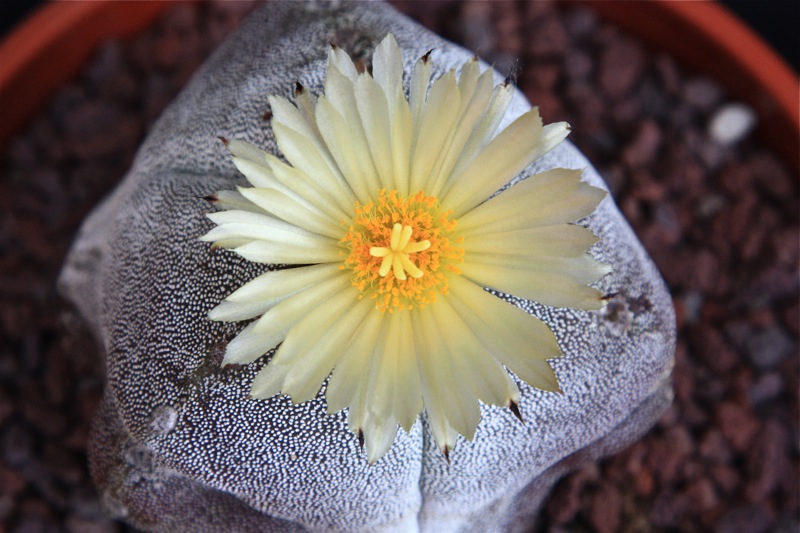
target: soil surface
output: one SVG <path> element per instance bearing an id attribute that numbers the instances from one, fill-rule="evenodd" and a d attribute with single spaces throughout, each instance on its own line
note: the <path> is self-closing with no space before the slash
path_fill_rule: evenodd
<path id="1" fill-rule="evenodd" d="M 653 51 L 581 8 L 558 9 L 548 2 L 443 2 L 395 3 L 403 11 L 449 39 L 461 43 L 511 75 L 548 122 L 567 120 L 574 128 L 571 137 L 606 178 L 614 197 L 661 271 L 674 296 L 679 324 L 674 404 L 642 440 L 608 460 L 584 466 L 558 484 L 531 532 L 649 532 L 653 531 L 794 532 L 800 530 L 800 459 L 798 393 L 800 321 L 798 267 L 800 256 L 798 176 L 750 132 L 755 118 L 747 107 L 731 101 L 713 80 L 686 70 L 672 58 Z M 148 128 L 204 59 L 252 7 L 251 2 L 202 2 L 175 6 L 146 32 L 128 41 L 105 43 L 76 80 L 56 93 L 49 104 L 0 154 L 0 532 L 112 532 L 132 530 L 107 518 L 90 480 L 85 449 L 91 420 L 102 392 L 102 364 L 98 350 L 74 313 L 59 297 L 55 285 L 58 270 L 83 217 L 123 176 Z"/>

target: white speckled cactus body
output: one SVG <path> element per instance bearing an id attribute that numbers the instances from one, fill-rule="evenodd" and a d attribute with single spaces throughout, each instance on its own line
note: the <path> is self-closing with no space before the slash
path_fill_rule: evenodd
<path id="1" fill-rule="evenodd" d="M 616 295 L 601 311 L 562 310 L 518 299 L 513 302 L 551 327 L 565 356 L 551 362 L 564 394 L 547 393 L 519 383 L 524 425 L 505 407 L 481 406 L 481 420 L 473 441 L 461 440 L 447 462 L 432 439 L 423 414 L 408 433 L 399 430 L 392 448 L 371 467 L 347 425 L 346 412 L 327 415 L 324 396 L 296 405 L 283 395 L 264 400 L 249 400 L 251 382 L 269 356 L 247 365 L 219 367 L 225 347 L 242 325 L 208 321 L 207 312 L 235 289 L 267 268 L 223 250 L 213 253 L 198 238 L 209 230 L 207 194 L 245 184 L 217 137 L 244 140 L 280 156 L 272 130 L 264 119 L 270 93 L 290 97 L 297 81 L 316 95 L 322 90 L 328 42 L 335 42 L 357 58 L 368 58 L 386 33 L 393 33 L 402 50 L 406 69 L 432 48 L 436 77 L 470 59 L 472 53 L 450 44 L 379 3 L 358 2 L 329 5 L 280 2 L 263 6 L 221 47 L 157 123 L 123 183 L 86 221 L 63 270 L 60 287 L 89 323 L 107 359 L 107 389 L 93 431 L 91 454 L 93 475 L 110 513 L 142 529 L 162 531 L 496 531 L 525 530 L 556 479 L 585 461 L 605 456 L 634 441 L 652 425 L 671 399 L 670 373 L 675 343 L 675 324 L 670 298 L 663 281 L 610 198 L 603 201 L 594 214 L 580 222 L 601 238 L 591 254 L 614 269 L 596 285 L 603 294 Z M 584 179 L 598 188 L 606 186 L 576 148 L 565 142 L 519 174 L 521 178 L 554 167 L 585 169 Z M 506 124 L 531 107 L 518 93 L 505 120 Z"/>

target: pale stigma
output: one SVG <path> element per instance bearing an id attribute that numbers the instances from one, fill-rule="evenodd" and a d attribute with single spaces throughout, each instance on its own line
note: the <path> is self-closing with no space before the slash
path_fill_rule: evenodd
<path id="1" fill-rule="evenodd" d="M 428 239 L 416 242 L 411 241 L 413 230 L 411 226 L 394 223 L 390 239 L 390 247 L 370 247 L 370 256 L 383 258 L 378 272 L 380 276 L 385 277 L 391 269 L 398 280 L 407 280 L 406 272 L 413 278 L 419 278 L 423 276 L 423 272 L 410 260 L 409 254 L 419 252 L 427 249 L 432 245 Z"/>

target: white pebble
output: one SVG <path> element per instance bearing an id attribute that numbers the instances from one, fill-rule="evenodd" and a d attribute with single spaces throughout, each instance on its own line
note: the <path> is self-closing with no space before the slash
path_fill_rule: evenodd
<path id="1" fill-rule="evenodd" d="M 746 137 L 756 125 L 757 117 L 752 108 L 742 103 L 732 103 L 723 106 L 715 112 L 710 121 L 709 126 L 709 135 L 716 142 L 722 145 L 729 146 L 736 144 Z"/>

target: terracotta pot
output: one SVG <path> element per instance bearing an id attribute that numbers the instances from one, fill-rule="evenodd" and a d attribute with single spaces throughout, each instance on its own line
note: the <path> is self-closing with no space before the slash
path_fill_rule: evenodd
<path id="1" fill-rule="evenodd" d="M 759 37 L 723 7 L 714 2 L 678 2 L 671 0 L 653 0 L 645 2 L 579 0 L 604 18 L 627 30 L 655 48 L 669 53 L 691 68 L 709 74 L 725 86 L 731 96 L 750 103 L 759 113 L 759 130 L 767 144 L 777 150 L 792 168 L 799 167 L 798 77 Z M 47 99 L 56 88 L 74 76 L 98 44 L 107 38 L 124 38 L 143 28 L 174 3 L 157 1 L 100 1 L 90 2 L 55 2 L 45 5 L 0 43 L 0 100 L 3 104 L 3 120 L 0 124 L 0 147 L 4 144 Z"/>
<path id="2" fill-rule="evenodd" d="M 89 2 L 54 2 L 45 4 L 7 36 L 0 44 L 0 98 L 3 110 L 3 119 L 0 123 L 0 148 L 44 104 L 56 89 L 76 75 L 100 42 L 110 38 L 122 38 L 137 33 L 173 3 L 157 1 L 93 1 Z"/>

